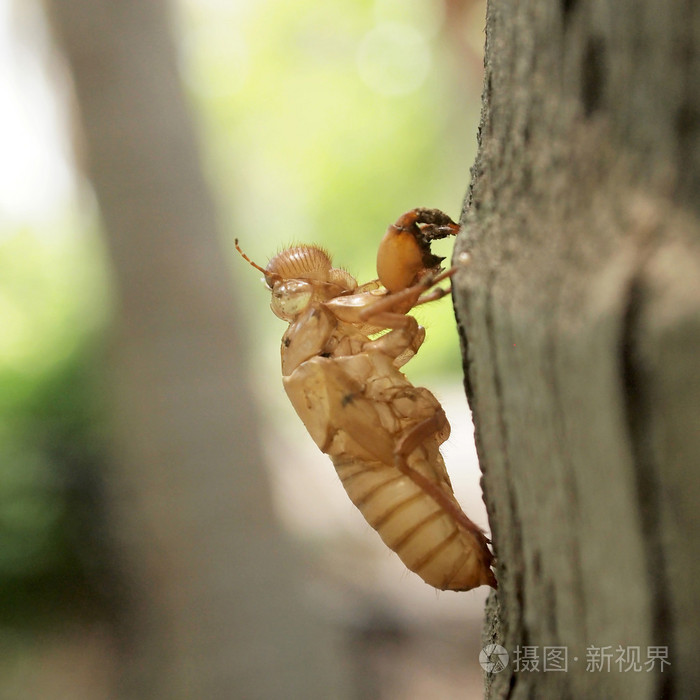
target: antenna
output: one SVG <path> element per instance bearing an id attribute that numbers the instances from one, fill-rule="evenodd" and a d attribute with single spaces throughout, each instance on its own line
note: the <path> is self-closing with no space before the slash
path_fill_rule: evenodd
<path id="1" fill-rule="evenodd" d="M 267 270 L 259 265 L 249 258 L 245 252 L 240 247 L 238 238 L 234 239 L 235 248 L 240 255 L 252 266 L 256 269 L 264 274 L 266 279 L 271 278 L 282 279 L 281 276 L 276 273 Z"/>

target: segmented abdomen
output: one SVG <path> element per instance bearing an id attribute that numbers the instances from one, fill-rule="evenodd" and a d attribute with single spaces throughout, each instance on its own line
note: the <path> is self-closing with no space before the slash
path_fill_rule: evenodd
<path id="1" fill-rule="evenodd" d="M 420 576 L 427 583 L 441 590 L 467 590 L 483 584 L 494 585 L 495 581 L 490 570 L 483 560 L 486 540 L 482 534 L 468 531 L 413 481 L 395 467 L 376 462 L 344 461 L 334 461 L 337 472 L 349 496 L 368 522 L 378 533 L 387 546 L 394 551 L 408 568 Z"/>

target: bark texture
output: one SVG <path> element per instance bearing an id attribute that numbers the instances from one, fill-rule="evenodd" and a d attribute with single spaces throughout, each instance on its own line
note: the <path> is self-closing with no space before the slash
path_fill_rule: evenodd
<path id="1" fill-rule="evenodd" d="M 325 698 L 343 695 L 336 682 L 332 640 L 305 604 L 294 554 L 276 526 L 262 468 L 242 349 L 242 318 L 234 302 L 230 275 L 218 237 L 213 207 L 200 169 L 196 143 L 177 74 L 175 49 L 165 0 L 55 0 L 47 4 L 71 68 L 83 129 L 88 168 L 104 220 L 117 297 L 118 329 L 113 361 L 116 452 L 115 470 L 110 481 L 115 530 L 121 544 L 129 607 L 122 631 L 127 650 L 116 698 Z"/>
<path id="2" fill-rule="evenodd" d="M 479 146 L 456 252 L 471 251 L 472 264 L 455 278 L 455 303 L 462 334 L 467 391 L 473 411 L 500 586 L 489 600 L 485 641 L 503 644 L 512 656 L 507 670 L 486 677 L 488 697 L 688 698 L 700 687 L 697 622 L 700 617 L 700 233 L 700 8 L 693 2 L 644 0 L 492 0 L 488 6 L 486 69 Z M 643 663 L 654 646 L 668 647 L 669 666 L 649 671 L 618 671 L 618 648 L 640 647 Z M 567 646 L 568 672 L 542 672 L 544 646 Z M 536 646 L 540 659 L 539 672 L 514 671 L 514 651 Z M 610 672 L 586 670 L 588 648 L 610 647 Z"/>

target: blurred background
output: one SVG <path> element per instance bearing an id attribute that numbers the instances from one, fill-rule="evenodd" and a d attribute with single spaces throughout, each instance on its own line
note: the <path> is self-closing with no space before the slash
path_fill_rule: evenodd
<path id="1" fill-rule="evenodd" d="M 435 593 L 384 547 L 347 498 L 328 458 L 318 452 L 285 398 L 279 367 L 279 344 L 285 325 L 272 315 L 260 274 L 236 256 L 233 239 L 260 265 L 293 242 L 319 242 L 362 283 L 373 278 L 376 247 L 387 225 L 414 206 L 440 207 L 457 220 L 473 163 L 480 103 L 485 2 L 478 0 L 299 0 L 185 0 L 169 3 L 0 0 L 0 534 L 0 698 L 225 697 L 471 698 L 481 696 L 480 628 L 485 589 L 459 594 Z M 428 386 L 444 404 L 454 431 L 443 452 L 458 496 L 470 518 L 486 527 L 452 306 L 446 301 L 418 310 L 429 339 L 405 370 L 412 382 Z M 451 242 L 436 251 L 449 257 Z"/>

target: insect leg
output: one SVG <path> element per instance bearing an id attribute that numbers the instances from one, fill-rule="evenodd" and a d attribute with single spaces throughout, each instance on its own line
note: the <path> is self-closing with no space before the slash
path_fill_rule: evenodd
<path id="1" fill-rule="evenodd" d="M 382 325 L 376 317 L 386 311 L 396 314 L 404 315 L 414 306 L 440 298 L 449 292 L 449 289 L 445 290 L 435 289 L 428 295 L 424 294 L 440 282 L 454 275 L 459 268 L 455 266 L 436 276 L 428 275 L 419 282 L 398 292 L 391 293 L 379 298 L 373 303 L 361 310 L 359 316 L 361 320 L 377 325 Z"/>
<path id="2" fill-rule="evenodd" d="M 378 338 L 363 345 L 363 352 L 377 351 L 394 359 L 394 366 L 400 367 L 416 354 L 425 339 L 425 329 L 419 326 L 414 317 L 398 314 L 392 314 L 385 312 L 382 316 L 383 326 L 392 330 Z"/>
<path id="3" fill-rule="evenodd" d="M 427 274 L 437 272 L 444 258 L 433 254 L 430 245 L 433 240 L 457 234 L 461 227 L 440 210 L 420 208 L 405 213 L 393 225 L 389 226 L 385 235 L 380 242 L 377 255 L 377 268 L 378 276 L 384 286 L 392 292 L 397 292 L 412 285 Z"/>
<path id="4" fill-rule="evenodd" d="M 435 301 L 447 295 L 451 294 L 451 286 L 445 288 L 437 287 L 431 291 L 424 294 L 419 297 L 414 306 L 416 306 Z"/>
<path id="5" fill-rule="evenodd" d="M 396 443 L 394 451 L 394 463 L 397 469 L 408 476 L 426 493 L 434 500 L 458 523 L 467 531 L 486 541 L 480 528 L 468 518 L 454 499 L 450 497 L 433 481 L 411 467 L 408 463 L 407 458 L 414 450 L 436 434 L 442 431 L 447 420 L 441 407 L 431 416 L 416 424 L 403 433 Z"/>

